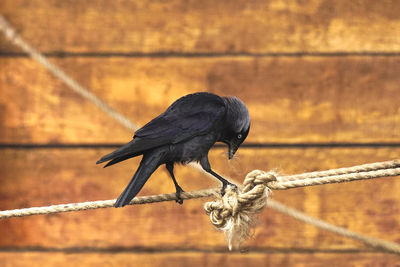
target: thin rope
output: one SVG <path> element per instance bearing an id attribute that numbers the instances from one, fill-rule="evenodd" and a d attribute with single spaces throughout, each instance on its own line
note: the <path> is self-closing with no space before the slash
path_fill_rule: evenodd
<path id="1" fill-rule="evenodd" d="M 0 29 L 4 34 L 7 39 L 12 43 L 20 48 L 32 58 L 45 67 L 47 70 L 66 84 L 77 93 L 93 103 L 107 114 L 120 123 L 129 129 L 134 131 L 139 128 L 126 117 L 111 107 L 91 92 L 86 88 L 82 86 L 77 82 L 69 76 L 62 70 L 48 60 L 39 52 L 22 39 L 22 38 L 16 31 L 7 21 L 0 13 Z"/>
<path id="2" fill-rule="evenodd" d="M 77 203 L 61 204 L 42 207 L 33 207 L 29 208 L 19 209 L 0 211 L 0 219 L 5 219 L 15 217 L 21 217 L 35 215 L 41 215 L 75 211 L 80 211 L 104 208 L 109 208 L 114 206 L 116 199 L 108 200 L 93 201 Z M 164 194 L 148 196 L 136 197 L 127 205 L 147 204 L 168 201 L 177 200 L 175 192 L 168 194 Z M 185 200 L 190 199 L 207 197 L 214 196 L 218 193 L 219 189 L 215 188 L 213 189 L 208 189 L 181 193 L 181 198 Z"/>

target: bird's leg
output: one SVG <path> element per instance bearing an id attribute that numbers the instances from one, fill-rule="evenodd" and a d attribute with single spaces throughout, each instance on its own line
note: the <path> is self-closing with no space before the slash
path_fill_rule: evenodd
<path id="1" fill-rule="evenodd" d="M 184 192 L 180 186 L 178 184 L 174 176 L 173 170 L 174 166 L 173 163 L 166 163 L 166 167 L 170 174 L 175 186 L 176 190 L 176 195 L 177 199 L 176 202 L 180 204 L 183 204 L 183 199 L 181 197 L 181 193 Z"/>
<path id="2" fill-rule="evenodd" d="M 236 190 L 237 188 L 237 186 L 236 185 L 231 183 L 212 170 L 207 156 L 205 156 L 200 160 L 200 164 L 204 170 L 212 175 L 222 182 L 222 186 L 221 193 L 222 197 L 225 193 L 225 192 L 227 185 L 233 186 Z"/>

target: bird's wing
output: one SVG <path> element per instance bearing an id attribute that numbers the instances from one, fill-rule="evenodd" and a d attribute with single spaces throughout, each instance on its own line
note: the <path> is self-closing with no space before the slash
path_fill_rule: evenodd
<path id="1" fill-rule="evenodd" d="M 206 93 L 200 93 L 186 96 L 176 101 L 163 113 L 135 132 L 134 139 L 130 142 L 117 150 L 101 158 L 97 163 L 113 160 L 105 166 L 109 166 L 121 161 L 141 154 L 146 150 L 168 144 L 175 144 L 186 140 L 192 137 L 204 134 L 208 132 L 224 117 L 226 110 L 224 103 L 218 96 Z"/>
<path id="2" fill-rule="evenodd" d="M 188 115 L 184 117 L 176 117 L 160 118 L 156 119 L 147 127 L 142 131 L 135 133 L 135 137 L 139 137 L 142 140 L 157 140 L 158 146 L 160 143 L 165 144 L 174 144 L 185 140 L 190 138 L 194 136 L 201 135 L 207 133 L 214 125 L 217 120 L 220 116 L 222 112 L 218 111 L 215 115 L 208 113 L 204 112 L 200 112 Z"/>
<path id="3" fill-rule="evenodd" d="M 135 138 L 138 137 L 142 140 L 141 142 L 156 140 L 157 146 L 161 144 L 175 144 L 183 141 L 195 136 L 201 135 L 206 133 L 212 129 L 218 121 L 219 121 L 224 117 L 226 110 L 224 105 L 218 103 L 212 104 L 208 103 L 207 109 L 201 109 L 198 105 L 194 106 L 190 109 L 178 109 L 164 113 L 157 117 L 140 129 L 135 134 Z"/>

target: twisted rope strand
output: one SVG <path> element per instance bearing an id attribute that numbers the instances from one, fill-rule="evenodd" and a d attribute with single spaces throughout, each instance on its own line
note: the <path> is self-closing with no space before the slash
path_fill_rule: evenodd
<path id="1" fill-rule="evenodd" d="M 325 176 L 319 177 L 302 179 L 300 180 L 280 181 L 280 176 L 278 181 L 270 182 L 267 186 L 271 189 L 277 190 L 281 190 L 300 187 L 326 184 L 347 182 L 351 181 L 369 179 L 381 177 L 395 176 L 400 175 L 400 168 L 396 168 L 392 169 L 385 169 L 374 171 L 354 173 L 342 174 L 344 175 Z"/>
<path id="2" fill-rule="evenodd" d="M 281 176 L 280 181 L 290 181 L 303 179 L 310 178 L 330 176 L 334 176 L 339 175 L 360 172 L 364 172 L 377 170 L 384 169 L 396 168 L 400 167 L 400 160 L 392 160 L 390 161 L 378 162 L 349 167 L 334 169 L 323 171 L 310 172 L 301 174 L 291 175 L 287 175 Z"/>

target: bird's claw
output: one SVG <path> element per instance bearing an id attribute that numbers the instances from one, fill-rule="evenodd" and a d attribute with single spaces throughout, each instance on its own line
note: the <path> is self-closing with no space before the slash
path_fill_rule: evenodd
<path id="1" fill-rule="evenodd" d="M 231 183 L 223 183 L 223 185 L 221 191 L 221 196 L 224 196 L 226 192 L 226 189 L 228 185 L 232 187 L 233 190 L 237 191 L 237 186 L 235 184 Z"/>
<path id="2" fill-rule="evenodd" d="M 183 203 L 183 199 L 181 197 L 181 193 L 185 191 L 182 190 L 182 188 L 178 187 L 176 189 L 176 199 L 177 197 L 176 202 L 179 203 L 181 206 Z"/>

